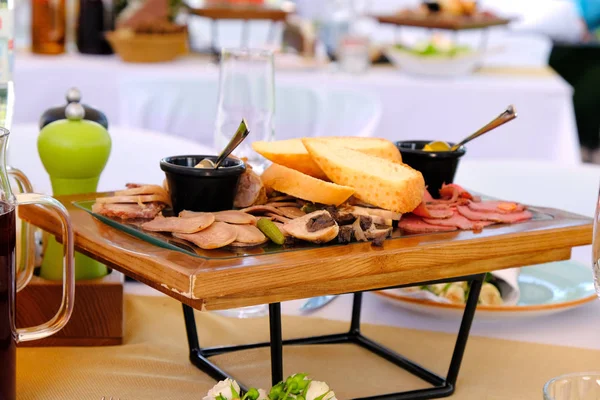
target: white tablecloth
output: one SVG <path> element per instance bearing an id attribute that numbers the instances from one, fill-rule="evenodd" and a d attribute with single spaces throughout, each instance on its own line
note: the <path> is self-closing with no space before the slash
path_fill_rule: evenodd
<path id="1" fill-rule="evenodd" d="M 318 92 L 325 93 L 342 88 L 377 95 L 382 105 L 381 119 L 374 135 L 394 140 L 421 139 L 436 139 L 456 141 L 471 133 L 500 113 L 508 104 L 514 104 L 519 112 L 518 119 L 469 145 L 469 158 L 528 158 L 570 164 L 579 162 L 578 143 L 573 112 L 571 87 L 556 75 L 482 74 L 450 80 L 427 79 L 410 77 L 390 68 L 372 68 L 367 74 L 355 76 L 328 71 L 282 70 L 276 72 L 277 85 L 287 85 L 313 89 Z M 156 82 L 169 78 L 189 79 L 190 83 L 207 82 L 206 90 L 196 92 L 193 97 L 184 99 L 171 94 L 165 101 L 172 103 L 168 110 L 176 110 L 181 101 L 192 101 L 202 118 L 185 113 L 175 114 L 162 109 L 157 112 L 166 126 L 178 126 L 178 133 L 205 144 L 211 145 L 217 94 L 215 82 L 218 77 L 218 67 L 202 59 L 191 57 L 167 64 L 144 65 L 122 63 L 115 57 L 68 55 L 53 57 L 32 56 L 26 53 L 18 53 L 16 58 L 15 77 L 16 98 L 15 123 L 36 122 L 46 107 L 63 104 L 65 91 L 73 85 L 82 89 L 84 101 L 104 111 L 113 125 L 124 125 L 132 116 L 123 114 L 119 104 L 128 99 L 118 94 L 121 83 L 145 77 Z M 332 103 L 328 118 L 339 118 Z M 350 135 L 355 133 L 345 131 L 328 133 Z M 137 126 L 137 128 L 156 129 L 152 126 Z"/>

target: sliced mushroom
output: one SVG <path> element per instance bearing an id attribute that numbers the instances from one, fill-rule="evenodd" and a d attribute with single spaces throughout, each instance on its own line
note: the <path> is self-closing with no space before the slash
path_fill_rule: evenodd
<path id="1" fill-rule="evenodd" d="M 351 243 L 354 237 L 354 234 L 352 225 L 345 225 L 339 227 L 338 240 L 339 243 Z"/>
<path id="2" fill-rule="evenodd" d="M 271 213 L 267 213 L 266 216 L 271 218 L 272 220 L 277 221 L 284 223 L 286 223 L 292 220 L 293 219 L 289 218 L 279 215 Z"/>
<path id="3" fill-rule="evenodd" d="M 373 226 L 369 230 L 365 232 L 365 236 L 372 241 L 373 245 L 377 246 L 381 246 L 386 239 L 391 236 L 392 232 L 392 228 L 391 227 L 383 229 L 378 229 Z"/>
<path id="4" fill-rule="evenodd" d="M 215 216 L 209 213 L 200 213 L 193 217 L 189 218 L 167 217 L 159 216 L 152 220 L 141 225 L 144 230 L 156 232 L 168 232 L 185 233 L 189 234 L 201 231 L 210 226 L 215 220 Z"/>
<path id="5" fill-rule="evenodd" d="M 199 232 L 191 234 L 173 233 L 173 236 L 186 240 L 193 243 L 199 247 L 206 250 L 220 248 L 229 245 L 235 241 L 237 237 L 237 231 L 234 226 L 223 222 L 214 222 L 211 226 Z"/>
<path id="6" fill-rule="evenodd" d="M 326 214 L 322 214 L 315 217 L 311 218 L 307 221 L 306 226 L 308 232 L 316 232 L 327 228 L 332 226 L 336 224 L 336 223 L 332 216 Z"/>
<path id="7" fill-rule="evenodd" d="M 283 231 L 298 239 L 304 240 L 315 243 L 325 243 L 335 239 L 339 231 L 338 225 L 334 220 L 334 224 L 326 228 L 313 232 L 309 232 L 307 225 L 312 218 L 317 218 L 323 215 L 327 216 L 333 220 L 330 214 L 324 210 L 319 210 L 295 219 L 284 224 Z"/>
<path id="8" fill-rule="evenodd" d="M 401 213 L 394 212 L 386 210 L 379 208 L 373 208 L 354 206 L 350 206 L 343 209 L 356 215 L 357 214 L 364 215 L 377 216 L 382 218 L 386 220 L 393 220 L 397 221 L 401 219 L 402 215 Z"/>
<path id="9" fill-rule="evenodd" d="M 256 227 L 252 225 L 233 225 L 237 232 L 236 242 L 239 242 L 249 244 L 260 244 L 264 243 L 268 240 L 266 236 Z"/>
<path id="10" fill-rule="evenodd" d="M 368 241 L 368 240 L 361 226 L 360 219 L 358 217 L 352 225 L 353 230 L 355 239 L 358 241 Z"/>
<path id="11" fill-rule="evenodd" d="M 353 217 L 354 218 L 358 218 L 360 216 L 367 216 L 371 218 L 373 223 L 379 225 L 392 226 L 393 222 L 392 219 L 386 219 L 380 216 L 374 215 L 369 214 L 361 211 L 355 212 L 351 212 L 346 208 L 342 208 L 338 213 L 336 219 L 337 221 L 354 221 Z M 353 215 L 352 219 L 349 215 Z M 351 223 L 347 222 L 345 223 Z"/>

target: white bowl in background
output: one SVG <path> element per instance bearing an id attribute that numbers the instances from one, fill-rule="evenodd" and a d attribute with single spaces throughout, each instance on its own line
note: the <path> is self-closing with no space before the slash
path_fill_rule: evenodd
<path id="1" fill-rule="evenodd" d="M 393 47 L 389 47 L 384 50 L 385 55 L 395 67 L 402 71 L 412 75 L 428 76 L 447 77 L 462 76 L 470 74 L 478 68 L 483 60 L 484 56 L 484 52 L 475 51 L 454 55 L 456 56 L 436 55 L 422 56 L 409 51 Z"/>

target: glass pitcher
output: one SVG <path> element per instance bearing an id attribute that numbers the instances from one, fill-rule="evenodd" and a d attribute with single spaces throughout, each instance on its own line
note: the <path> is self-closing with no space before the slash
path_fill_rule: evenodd
<path id="1" fill-rule="evenodd" d="M 6 150 L 10 131 L 0 127 L 0 400 L 16 400 L 16 343 L 42 339 L 56 333 L 66 325 L 72 313 L 75 288 L 73 257 L 74 247 L 73 232 L 68 213 L 64 206 L 52 197 L 31 193 L 31 186 L 23 173 L 18 170 L 6 166 Z M 16 265 L 16 206 L 28 204 L 38 204 L 55 210 L 62 223 L 62 234 L 64 246 L 63 261 L 63 295 L 61 304 L 57 313 L 51 320 L 38 326 L 25 328 L 16 328 L 16 292 L 25 287 L 32 277 L 34 264 L 33 234 L 28 224 L 23 224 L 21 244 L 27 248 L 22 250 L 19 269 Z M 12 194 L 9 176 L 13 177 L 23 191 L 28 193 Z"/>

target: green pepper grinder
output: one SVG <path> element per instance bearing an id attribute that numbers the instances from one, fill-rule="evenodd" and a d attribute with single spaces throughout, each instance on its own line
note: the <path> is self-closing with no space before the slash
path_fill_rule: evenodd
<path id="1" fill-rule="evenodd" d="M 96 122 L 85 120 L 85 110 L 79 102 L 71 102 L 65 109 L 65 119 L 58 120 L 48 124 L 41 129 L 37 142 L 38 150 L 43 165 L 50 177 L 54 196 L 96 192 L 100 176 L 108 160 L 111 149 L 111 139 L 109 133 L 103 126 Z M 42 278 L 52 280 L 62 280 L 62 248 L 51 235 L 48 241 L 44 254 L 40 272 Z M 108 273 L 106 266 L 80 253 L 76 253 L 75 257 L 76 273 L 76 279 L 91 279 L 103 277 Z"/>

